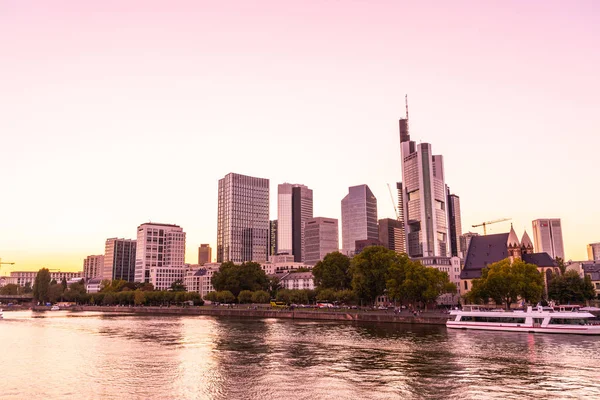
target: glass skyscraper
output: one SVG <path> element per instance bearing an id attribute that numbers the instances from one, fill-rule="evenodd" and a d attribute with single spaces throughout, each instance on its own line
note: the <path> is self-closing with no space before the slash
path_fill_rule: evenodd
<path id="1" fill-rule="evenodd" d="M 217 262 L 221 263 L 227 261 L 240 262 L 251 261 L 262 262 L 267 261 L 268 257 L 270 223 L 269 218 L 269 179 L 252 177 L 233 173 L 229 173 L 223 178 L 219 180 L 218 189 L 218 216 L 217 239 Z"/>
<path id="2" fill-rule="evenodd" d="M 373 240 L 378 241 L 379 235 L 377 220 L 377 200 L 367 185 L 357 185 L 349 188 L 349 192 L 341 202 L 342 220 L 342 236 L 343 252 L 348 255 L 354 255 L 356 248 L 356 240 Z"/>

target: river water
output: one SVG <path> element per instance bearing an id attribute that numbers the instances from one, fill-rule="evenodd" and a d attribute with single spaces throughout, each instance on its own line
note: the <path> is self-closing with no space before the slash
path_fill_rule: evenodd
<path id="1" fill-rule="evenodd" d="M 196 316 L 139 316 L 59 311 L 42 313 L 22 312 L 5 312 L 0 324 L 0 362 L 1 368 L 0 399 L 147 399 L 421 399 L 600 398 L 600 337 L 514 333 L 448 331 L 442 326 L 354 324 L 267 319 L 237 319 Z"/>

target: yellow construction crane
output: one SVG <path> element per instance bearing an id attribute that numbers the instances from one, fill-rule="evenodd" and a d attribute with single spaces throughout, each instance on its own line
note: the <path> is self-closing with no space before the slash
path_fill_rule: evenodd
<path id="1" fill-rule="evenodd" d="M 479 224 L 473 225 L 471 226 L 474 228 L 478 227 L 483 226 L 484 234 L 485 236 L 487 233 L 487 231 L 486 226 L 491 224 L 507 221 L 512 219 L 510 218 L 501 218 L 503 219 L 499 219 L 491 221 L 484 222 Z"/>
<path id="2" fill-rule="evenodd" d="M 0 268 L 2 264 L 10 265 L 14 265 L 16 263 L 12 262 L 2 262 L 2 260 L 0 257 Z"/>

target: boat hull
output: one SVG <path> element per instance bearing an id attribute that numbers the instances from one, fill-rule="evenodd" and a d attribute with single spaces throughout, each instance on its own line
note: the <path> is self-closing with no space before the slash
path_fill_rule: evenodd
<path id="1" fill-rule="evenodd" d="M 594 326 L 575 326 L 571 327 L 563 326 L 548 327 L 518 326 L 509 326 L 503 325 L 503 326 L 487 324 L 481 324 L 463 323 L 452 321 L 448 321 L 446 325 L 448 329 L 477 330 L 498 331 L 515 332 L 538 333 L 570 334 L 591 335 L 600 335 L 600 326 L 592 325 Z"/>

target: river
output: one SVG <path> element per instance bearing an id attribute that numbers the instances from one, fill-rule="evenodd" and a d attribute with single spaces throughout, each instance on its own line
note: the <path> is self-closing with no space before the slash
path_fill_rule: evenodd
<path id="1" fill-rule="evenodd" d="M 238 319 L 197 316 L 143 316 L 61 311 L 37 312 L 4 312 L 4 319 L 0 321 L 1 367 L 0 399 L 266 399 L 422 399 L 600 398 L 600 337 L 461 331 L 447 331 L 444 326 L 363 324 L 265 319 Z"/>

